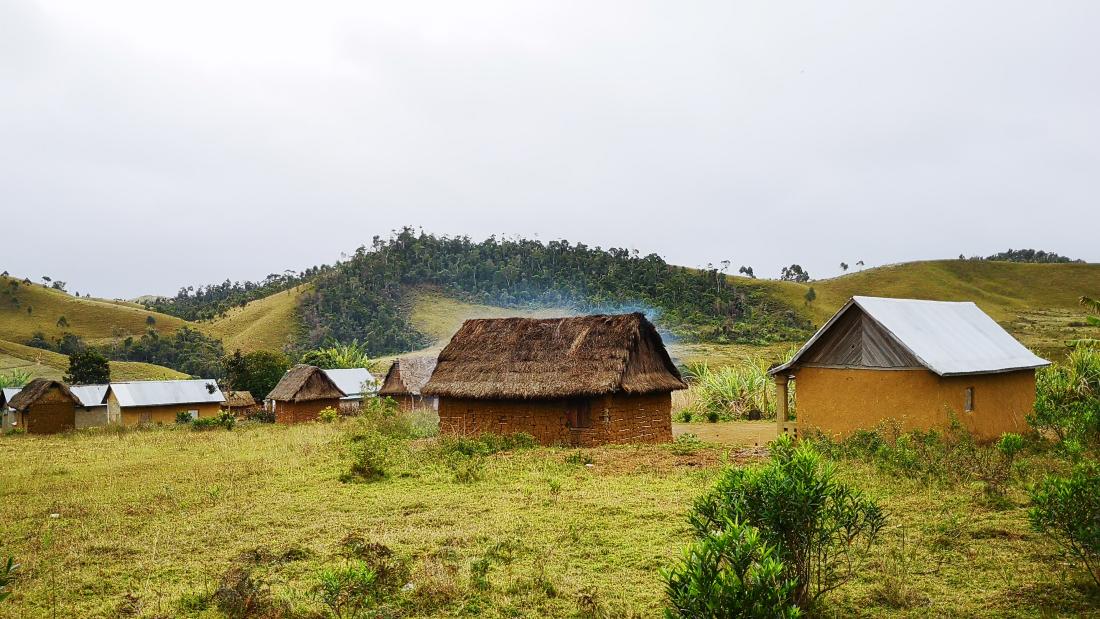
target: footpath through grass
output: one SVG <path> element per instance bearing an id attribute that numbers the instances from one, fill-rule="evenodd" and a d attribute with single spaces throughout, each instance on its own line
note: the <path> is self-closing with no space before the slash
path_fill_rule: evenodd
<path id="1" fill-rule="evenodd" d="M 341 483 L 350 463 L 347 436 L 357 427 L 352 421 L 291 427 L 242 424 L 232 431 L 195 432 L 172 428 L 48 437 L 0 436 L 0 554 L 14 554 L 23 566 L 10 599 L 0 605 L 0 617 L 225 616 L 226 592 L 256 592 L 289 617 L 327 617 L 334 601 L 323 586 L 362 556 L 386 556 L 395 565 L 394 616 L 470 616 L 653 617 L 661 614 L 665 594 L 659 570 L 675 561 L 692 536 L 685 518 L 693 500 L 710 487 L 727 456 L 725 448 L 692 444 L 585 449 L 525 448 L 466 460 L 442 449 L 437 439 L 391 440 L 385 478 L 371 483 Z M 1023 485 L 1012 486 L 1005 501 L 992 505 L 977 484 L 932 484 L 893 475 L 863 461 L 846 459 L 839 463 L 841 474 L 885 505 L 889 523 L 870 563 L 855 580 L 826 598 L 824 616 L 1037 616 L 1098 614 L 1100 600 L 1049 540 L 1028 530 Z M 1049 465 L 1035 455 L 1028 463 L 1033 477 Z"/>

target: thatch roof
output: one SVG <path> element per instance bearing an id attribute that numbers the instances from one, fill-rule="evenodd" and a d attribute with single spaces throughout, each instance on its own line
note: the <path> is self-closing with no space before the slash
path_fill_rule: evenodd
<path id="1" fill-rule="evenodd" d="M 72 400 L 75 405 L 82 405 L 81 401 L 66 385 L 59 381 L 43 378 L 37 378 L 26 384 L 7 404 L 11 408 L 20 411 L 26 411 L 40 398 L 45 395 L 53 388 L 59 389 L 63 395 Z"/>
<path id="2" fill-rule="evenodd" d="M 232 408 L 240 408 L 256 406 L 257 403 L 252 395 L 249 391 L 228 391 L 226 394 L 225 406 Z"/>
<path id="3" fill-rule="evenodd" d="M 378 392 L 379 396 L 419 396 L 423 387 L 431 377 L 437 362 L 437 356 L 419 356 L 397 359 L 391 366 Z"/>
<path id="4" fill-rule="evenodd" d="M 440 354 L 432 377 L 422 390 L 423 395 L 483 399 L 550 399 L 594 396 L 614 393 L 643 394 L 663 392 L 686 388 L 653 325 L 640 313 L 615 315 L 596 315 L 550 319 L 507 318 L 467 320 Z"/>
<path id="5" fill-rule="evenodd" d="M 342 398 L 347 396 L 322 369 L 311 365 L 298 364 L 289 369 L 284 375 L 280 381 L 266 397 L 271 400 L 300 402 L 325 399 Z"/>

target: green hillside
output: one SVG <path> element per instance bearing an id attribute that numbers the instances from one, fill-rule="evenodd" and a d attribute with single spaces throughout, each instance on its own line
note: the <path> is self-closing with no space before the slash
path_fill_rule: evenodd
<path id="1" fill-rule="evenodd" d="M 765 286 L 773 295 L 796 307 L 819 327 L 851 296 L 860 295 L 974 302 L 1028 346 L 1042 353 L 1056 355 L 1062 353 L 1066 340 L 1100 336 L 1099 329 L 1072 325 L 1082 323 L 1084 312 L 1077 302 L 1081 296 L 1100 294 L 1100 264 L 1034 264 L 984 261 L 943 260 L 905 263 L 869 269 L 835 278 L 802 284 L 769 280 L 749 280 L 734 278 L 738 285 Z M 803 296 L 812 285 L 817 299 L 807 306 Z"/>
<path id="2" fill-rule="evenodd" d="M 295 311 L 302 295 L 311 289 L 310 284 L 305 284 L 250 302 L 244 306 L 229 310 L 225 317 L 206 322 L 197 323 L 196 327 L 210 335 L 221 339 L 227 352 L 239 349 L 245 352 L 260 350 L 280 351 L 293 344 L 296 332 Z"/>
<path id="3" fill-rule="evenodd" d="M 60 379 L 68 369 L 68 357 L 63 354 L 31 347 L 0 339 L 0 374 L 15 370 L 28 373 L 33 378 L 39 377 Z M 131 380 L 153 380 L 187 378 L 186 374 L 164 367 L 146 363 L 123 361 L 110 361 L 111 379 L 120 381 Z"/>
<path id="4" fill-rule="evenodd" d="M 18 342 L 25 342 L 36 332 L 42 332 L 50 341 L 67 332 L 79 335 L 91 344 L 126 336 L 140 336 L 152 326 L 161 334 L 170 334 L 187 323 L 179 318 L 146 310 L 131 302 L 106 300 L 75 296 L 34 283 L 26 284 L 16 278 L 0 277 L 0 339 Z M 151 315 L 156 323 L 151 325 L 147 322 Z M 68 326 L 58 324 L 63 316 Z"/>

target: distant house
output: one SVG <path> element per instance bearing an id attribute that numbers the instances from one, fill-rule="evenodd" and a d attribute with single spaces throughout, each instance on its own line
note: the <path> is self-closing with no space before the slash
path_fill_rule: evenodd
<path id="1" fill-rule="evenodd" d="M 8 406 L 15 411 L 14 426 L 25 428 L 29 434 L 50 434 L 76 429 L 76 408 L 81 405 L 79 398 L 62 382 L 44 378 L 37 378 L 28 383 L 8 401 Z"/>
<path id="2" fill-rule="evenodd" d="M 640 313 L 545 319 L 508 318 L 467 320 L 442 351 L 430 379 L 421 391 L 422 395 L 437 396 L 441 432 L 451 434 L 510 433 L 527 432 L 544 444 L 592 445 L 606 443 L 659 442 L 671 440 L 671 391 L 687 388 L 668 355 L 654 326 Z"/>
<path id="3" fill-rule="evenodd" d="M 70 385 L 69 388 L 72 393 L 77 396 L 81 403 L 77 410 L 76 417 L 76 429 L 103 426 L 109 422 L 108 408 L 103 399 L 109 385 L 103 384 L 96 385 Z"/>
<path id="4" fill-rule="evenodd" d="M 977 436 L 986 439 L 1026 429 L 1025 417 L 1032 409 L 1035 396 L 1035 369 L 1049 364 L 1029 351 L 973 303 L 880 298 L 854 296 L 786 363 L 772 369 L 779 393 L 779 430 L 800 433 L 813 429 L 840 437 L 862 428 L 871 428 L 888 419 L 898 420 L 904 430 L 944 426 L 953 414 Z M 788 383 L 795 381 L 797 423 L 788 422 Z"/>
<path id="5" fill-rule="evenodd" d="M 436 366 L 437 357 L 433 355 L 406 357 L 395 360 L 389 369 L 378 391 L 378 396 L 394 398 L 405 411 L 420 407 L 436 409 L 437 399 L 431 396 L 426 397 L 421 394 L 421 390 L 428 382 Z"/>
<path id="6" fill-rule="evenodd" d="M 193 419 L 218 415 L 225 398 L 215 381 L 204 379 L 170 380 L 121 382 L 111 383 L 101 401 L 107 405 L 109 421 L 129 425 L 156 423 L 170 424 L 176 422 L 178 412 L 188 413 Z"/>
<path id="7" fill-rule="evenodd" d="M 230 411 L 243 412 L 257 408 L 257 403 L 250 391 L 236 391 L 232 390 L 225 393 L 225 401 L 223 406 L 225 410 Z"/>
<path id="8" fill-rule="evenodd" d="M 265 398 L 278 423 L 295 423 L 316 420 L 321 410 L 330 407 L 339 411 L 342 398 L 348 397 L 325 371 L 315 366 L 300 364 L 289 369 L 271 392 Z"/>

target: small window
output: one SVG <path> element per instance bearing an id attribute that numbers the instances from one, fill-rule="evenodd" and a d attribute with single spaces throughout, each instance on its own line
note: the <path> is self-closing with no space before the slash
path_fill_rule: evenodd
<path id="1" fill-rule="evenodd" d="M 965 391 L 965 397 L 964 408 L 965 412 L 974 412 L 974 387 L 967 387 Z"/>
<path id="2" fill-rule="evenodd" d="M 199 418 L 199 414 L 198 410 L 188 410 L 187 412 L 191 419 L 194 420 Z"/>
<path id="3" fill-rule="evenodd" d="M 590 401 L 586 399 L 579 399 L 577 400 L 570 400 L 568 404 L 567 415 L 569 428 L 575 429 L 592 428 L 592 419 Z"/>

